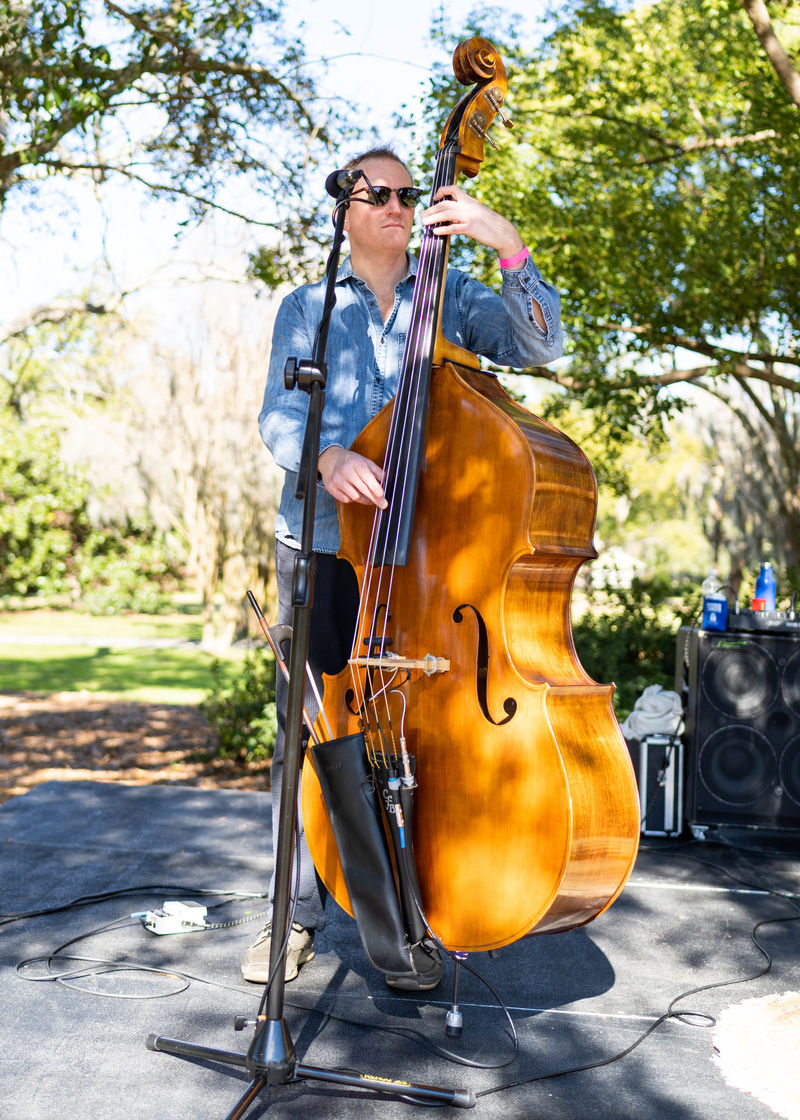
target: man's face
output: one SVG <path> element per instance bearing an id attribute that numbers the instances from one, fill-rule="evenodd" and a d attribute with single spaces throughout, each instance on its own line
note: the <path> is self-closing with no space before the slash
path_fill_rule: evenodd
<path id="1" fill-rule="evenodd" d="M 414 217 L 414 210 L 401 204 L 396 193 L 392 193 L 388 203 L 381 207 L 369 205 L 364 202 L 355 201 L 350 204 L 344 226 L 349 236 L 351 252 L 358 254 L 369 254 L 382 253 L 388 250 L 405 251 L 409 243 Z M 364 160 L 360 166 L 373 186 L 385 186 L 396 188 L 412 185 L 412 180 L 403 166 L 394 160 L 386 158 Z M 365 181 L 361 180 L 356 184 L 353 194 L 354 199 L 367 199 L 368 195 Z"/>

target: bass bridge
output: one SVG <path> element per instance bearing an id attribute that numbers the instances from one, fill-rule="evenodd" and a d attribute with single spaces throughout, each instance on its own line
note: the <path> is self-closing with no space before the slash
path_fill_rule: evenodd
<path id="1" fill-rule="evenodd" d="M 364 656 L 353 658 L 348 662 L 351 666 L 395 673 L 398 670 L 421 671 L 427 676 L 449 671 L 450 667 L 449 659 L 428 654 L 418 659 L 408 658 L 388 652 L 380 656 Z"/>

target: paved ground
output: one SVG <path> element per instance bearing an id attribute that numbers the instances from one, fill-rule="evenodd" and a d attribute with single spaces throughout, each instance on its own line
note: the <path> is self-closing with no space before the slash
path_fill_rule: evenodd
<path id="1" fill-rule="evenodd" d="M 798 895 L 799 857 L 739 851 L 712 844 L 679 844 L 646 840 L 629 885 L 611 911 L 583 930 L 517 943 L 492 960 L 482 954 L 470 959 L 507 1005 L 519 1042 L 515 1054 L 507 1022 L 489 990 L 468 974 L 462 984 L 463 1036 L 451 1041 L 443 1030 L 452 973 L 429 999 L 392 994 L 364 960 L 354 923 L 335 906 L 317 944 L 317 957 L 287 989 L 286 1022 L 301 1064 L 348 1069 L 477 1093 L 476 1117 L 563 1120 L 674 1120 L 797 1116 L 789 1089 L 773 1107 L 727 1083 L 719 1067 L 713 1021 L 752 1000 L 779 997 L 799 988 L 800 928 L 794 907 L 779 892 Z M 144 1041 L 150 1033 L 244 1054 L 249 1036 L 233 1029 L 236 1015 L 253 1015 L 262 990 L 241 981 L 238 960 L 262 922 L 263 899 L 227 899 L 222 892 L 263 892 L 269 877 L 268 796 L 260 792 L 90 782 L 47 782 L 0 807 L 0 910 L 5 916 L 60 906 L 61 910 L 4 923 L 0 945 L 0 1064 L 0 1115 L 19 1120 L 226 1118 L 247 1086 L 244 1070 L 148 1050 Z M 247 1118 L 339 1118 L 417 1115 L 414 1105 L 367 1091 L 303 1080 L 262 1090 L 247 1110 Z M 210 911 L 215 923 L 248 922 L 202 933 L 156 936 L 129 914 L 156 907 L 171 897 L 227 903 Z M 767 1081 L 787 1072 L 766 1040 L 754 1032 L 750 1046 L 763 1054 Z M 694 989 L 674 1006 L 699 1014 L 657 1022 L 679 995 Z M 767 961 L 751 937 L 758 922 L 757 937 L 773 960 L 770 971 L 754 980 Z M 625 1056 L 613 1061 L 654 1026 L 648 1038 Z M 582 1066 L 594 1068 L 553 1078 L 555 1072 Z M 72 941 L 49 966 L 42 959 Z M 91 894 L 102 900 L 69 906 Z"/>

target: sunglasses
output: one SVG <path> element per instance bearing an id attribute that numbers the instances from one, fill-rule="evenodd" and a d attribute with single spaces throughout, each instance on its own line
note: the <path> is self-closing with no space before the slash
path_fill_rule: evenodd
<path id="1" fill-rule="evenodd" d="M 399 203 L 406 208 L 414 209 L 423 193 L 423 189 L 412 187 L 391 188 L 387 186 L 368 187 L 352 193 L 356 194 L 367 193 L 371 204 L 380 207 L 386 206 L 390 200 L 392 193 L 396 193 Z"/>

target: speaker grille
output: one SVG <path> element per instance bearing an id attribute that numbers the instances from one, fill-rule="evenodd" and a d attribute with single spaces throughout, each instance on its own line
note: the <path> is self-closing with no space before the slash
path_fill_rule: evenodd
<path id="1" fill-rule="evenodd" d="M 752 642 L 747 643 L 737 647 L 720 646 L 711 650 L 702 668 L 702 688 L 706 698 L 721 713 L 741 719 L 756 714 L 771 705 L 778 693 L 781 678 L 779 670 L 770 652 Z"/>
<path id="2" fill-rule="evenodd" d="M 698 762 L 699 774 L 703 785 L 712 796 L 727 805 L 739 807 L 753 805 L 778 784 L 778 759 L 768 739 L 753 728 L 741 725 L 730 725 L 711 734 L 701 746 Z"/>
<path id="3" fill-rule="evenodd" d="M 788 659 L 782 673 L 781 684 L 782 695 L 787 706 L 794 713 L 800 715 L 800 650 Z"/>
<path id="4" fill-rule="evenodd" d="M 796 805 L 800 806 L 800 735 L 789 742 L 783 752 L 780 764 L 780 778 L 784 792 Z"/>

